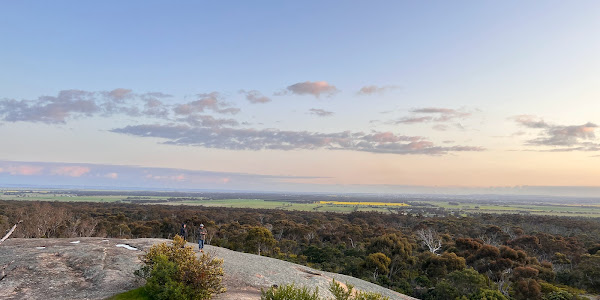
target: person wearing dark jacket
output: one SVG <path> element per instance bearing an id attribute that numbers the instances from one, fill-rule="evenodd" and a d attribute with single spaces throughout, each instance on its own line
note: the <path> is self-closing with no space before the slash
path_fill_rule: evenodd
<path id="1" fill-rule="evenodd" d="M 187 241 L 188 236 L 188 232 L 187 227 L 185 223 L 184 222 L 181 226 L 180 232 L 180 236 L 184 238 L 185 241 Z"/>

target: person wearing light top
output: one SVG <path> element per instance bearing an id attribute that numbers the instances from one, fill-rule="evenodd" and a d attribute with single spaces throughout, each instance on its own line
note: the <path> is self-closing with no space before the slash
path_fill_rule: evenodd
<path id="1" fill-rule="evenodd" d="M 204 252 L 203 250 L 206 237 L 207 233 L 207 230 L 205 229 L 203 224 L 200 224 L 200 228 L 198 234 L 199 251 Z"/>

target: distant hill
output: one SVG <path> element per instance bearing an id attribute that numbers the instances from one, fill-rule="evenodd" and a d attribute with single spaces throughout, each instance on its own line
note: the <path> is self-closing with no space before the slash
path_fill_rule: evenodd
<path id="1" fill-rule="evenodd" d="M 0 299 L 104 299 L 118 293 L 135 288 L 144 284 L 132 274 L 141 265 L 138 256 L 154 244 L 170 240 L 158 239 L 135 239 L 127 240 L 117 239 L 87 238 L 71 239 L 9 239 L 0 245 L 0 265 L 11 264 L 6 268 L 7 277 L 0 281 Z M 348 276 L 316 270 L 303 266 L 271 258 L 233 251 L 218 247 L 206 246 L 205 251 L 224 260 L 225 277 L 223 281 L 229 292 L 219 295 L 216 299 L 233 300 L 260 299 L 260 288 L 267 288 L 275 284 L 279 285 L 293 283 L 313 288 L 318 287 L 322 296 L 330 296 L 327 290 L 330 280 L 334 280 L 355 285 L 357 289 L 381 293 L 393 299 L 415 299 L 365 281 Z"/>

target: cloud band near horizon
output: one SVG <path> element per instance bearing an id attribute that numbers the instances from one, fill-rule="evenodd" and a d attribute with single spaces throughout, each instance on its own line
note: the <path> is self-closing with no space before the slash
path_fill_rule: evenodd
<path id="1" fill-rule="evenodd" d="M 285 131 L 274 129 L 252 129 L 191 127 L 186 125 L 132 125 L 111 130 L 112 132 L 141 137 L 150 137 L 166 139 L 165 144 L 194 146 L 235 150 L 313 150 L 320 149 L 358 151 L 376 153 L 442 155 L 450 152 L 469 151 L 485 151 L 484 147 L 468 146 L 454 146 L 448 147 L 438 146 L 423 137 L 398 135 L 391 132 L 376 132 L 368 133 L 347 131 L 334 133 L 323 133 L 303 131 Z"/>

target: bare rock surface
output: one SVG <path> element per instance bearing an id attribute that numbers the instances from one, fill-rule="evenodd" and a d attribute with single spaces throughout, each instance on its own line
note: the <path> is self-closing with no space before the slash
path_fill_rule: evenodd
<path id="1" fill-rule="evenodd" d="M 93 238 L 81 238 L 79 239 L 9 239 L 0 245 L 0 265 L 11 263 L 7 269 L 7 277 L 0 281 L 0 299 L 104 299 L 118 293 L 133 289 L 145 284 L 133 274 L 134 270 L 139 269 L 141 263 L 138 256 L 154 244 L 169 241 L 162 239 L 133 239 L 129 240 Z M 303 266 L 267 257 L 232 251 L 227 249 L 206 245 L 205 252 L 224 260 L 224 284 L 227 288 L 227 292 L 216 297 L 221 300 L 235 300 L 260 299 L 260 289 L 272 286 L 292 283 L 313 288 L 318 287 L 321 296 L 330 297 L 328 286 L 332 279 L 340 282 L 354 284 L 357 289 L 381 293 L 393 299 L 415 299 L 365 281 L 348 276 L 316 270 Z M 196 249 L 198 245 L 188 244 Z"/>

